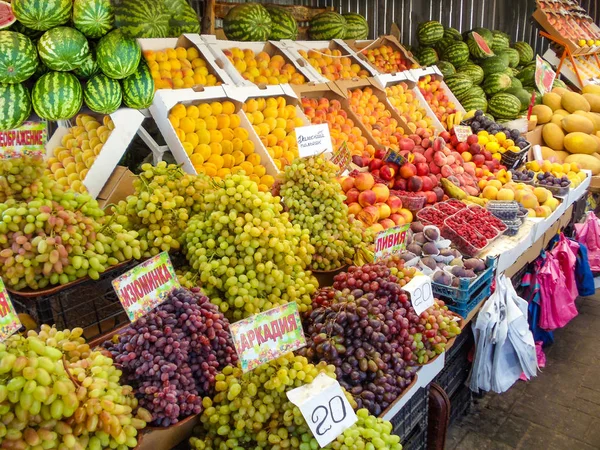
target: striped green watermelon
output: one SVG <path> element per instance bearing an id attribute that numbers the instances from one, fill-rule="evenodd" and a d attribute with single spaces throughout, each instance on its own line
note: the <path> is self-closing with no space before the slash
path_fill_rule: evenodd
<path id="1" fill-rule="evenodd" d="M 89 46 L 87 40 L 83 34 L 74 28 L 64 27 L 58 27 L 47 31 L 38 41 L 38 52 L 41 60 L 49 69 L 57 71 L 70 71 L 78 67 L 82 64 L 89 52 Z"/>
<path id="2" fill-rule="evenodd" d="M 26 36 L 17 32 L 11 31 L 0 31 L 0 83 L 16 84 L 25 81 L 34 74 L 39 62 L 36 49 L 31 40 Z"/>
<path id="3" fill-rule="evenodd" d="M 521 82 L 524 87 L 527 86 L 533 87 L 535 84 L 535 66 L 530 66 L 520 71 L 516 76 Z"/>
<path id="4" fill-rule="evenodd" d="M 510 68 L 515 68 L 519 65 L 520 61 L 519 52 L 512 48 L 506 48 L 508 49 L 504 49 L 497 52 L 498 55 L 503 55 L 508 58 L 508 63 Z"/>
<path id="5" fill-rule="evenodd" d="M 190 33 L 200 33 L 201 29 L 200 22 L 197 13 L 190 5 L 187 0 L 164 0 L 164 4 L 170 16 L 169 23 L 169 36 L 174 37 L 178 37 L 183 34 Z"/>
<path id="6" fill-rule="evenodd" d="M 141 63 L 136 72 L 123 80 L 122 79 L 123 95 L 123 100 L 126 106 L 136 109 L 144 109 L 149 107 L 153 102 L 155 91 L 155 85 L 149 69 L 145 63 Z"/>
<path id="7" fill-rule="evenodd" d="M 488 46 L 489 47 L 491 48 L 493 44 L 494 37 L 493 32 L 485 28 L 479 27 L 475 28 L 474 28 L 469 32 L 471 33 L 475 32 L 476 33 L 484 39 Z"/>
<path id="8" fill-rule="evenodd" d="M 513 76 L 512 78 L 511 76 L 511 88 L 521 88 L 523 87 L 521 81 L 517 78 Z"/>
<path id="9" fill-rule="evenodd" d="M 451 63 L 457 68 L 464 64 L 468 61 L 469 57 L 469 49 L 466 43 L 458 41 L 457 42 L 449 46 L 444 53 L 442 59 Z"/>
<path id="10" fill-rule="evenodd" d="M 427 67 L 434 65 L 439 61 L 438 56 L 436 52 L 433 48 L 429 47 L 420 47 L 416 52 L 415 56 L 422 67 L 423 66 Z"/>
<path id="11" fill-rule="evenodd" d="M 455 68 L 450 62 L 444 61 L 438 61 L 437 66 L 440 71 L 444 77 L 446 77 L 452 75 L 456 73 L 456 69 Z"/>
<path id="12" fill-rule="evenodd" d="M 497 55 L 483 60 L 480 65 L 484 72 L 485 76 L 487 76 L 493 73 L 499 73 L 503 72 L 508 68 L 508 64 L 507 57 L 503 56 L 497 56 Z"/>
<path id="13" fill-rule="evenodd" d="M 473 84 L 478 85 L 483 81 L 484 77 L 484 70 L 479 66 L 473 63 L 469 63 L 460 67 L 457 71 L 459 73 L 465 74 L 472 80 Z"/>
<path id="14" fill-rule="evenodd" d="M 479 98 L 486 98 L 485 93 L 481 87 L 476 85 L 474 85 L 463 94 L 462 97 L 464 99 L 476 97 Z"/>
<path id="15" fill-rule="evenodd" d="M 342 39 L 346 36 L 347 25 L 345 19 L 342 15 L 332 11 L 328 12 L 324 12 L 317 15 L 310 21 L 309 28 L 309 35 L 312 40 L 319 40 Z"/>
<path id="16" fill-rule="evenodd" d="M 509 36 L 505 33 L 497 30 L 492 31 L 493 36 L 492 49 L 496 54 L 498 51 L 506 49 L 510 47 L 510 40 Z"/>
<path id="17" fill-rule="evenodd" d="M 477 32 L 470 32 L 466 40 L 470 54 L 476 59 L 481 59 L 488 58 L 494 55 L 488 44 L 484 38 L 480 36 Z"/>
<path id="18" fill-rule="evenodd" d="M 444 34 L 444 27 L 440 22 L 436 21 L 428 21 L 419 24 L 417 28 L 417 36 L 419 43 L 423 46 L 431 46 L 443 38 Z"/>
<path id="19" fill-rule="evenodd" d="M 271 32 L 272 22 L 269 14 L 265 7 L 259 4 L 251 3 L 235 5 L 227 14 L 223 21 L 223 29 L 226 36 L 229 40 L 246 41 L 263 41 L 267 40 Z"/>
<path id="20" fill-rule="evenodd" d="M 270 40 L 276 40 L 287 39 L 296 40 L 298 35 L 298 26 L 296 21 L 290 12 L 283 8 L 272 6 L 268 6 L 266 7 L 271 19 L 271 31 L 269 37 Z"/>
<path id="21" fill-rule="evenodd" d="M 0 84 L 0 131 L 10 130 L 18 127 L 28 118 L 31 112 L 31 101 L 29 92 L 23 84 Z"/>
<path id="22" fill-rule="evenodd" d="M 354 13 L 348 13 L 343 15 L 347 25 L 346 30 L 345 39 L 350 39 L 363 40 L 368 38 L 369 30 L 368 22 L 362 15 Z"/>
<path id="23" fill-rule="evenodd" d="M 104 74 L 115 79 L 122 79 L 132 74 L 137 70 L 141 57 L 141 50 L 136 40 L 125 36 L 121 30 L 114 30 L 102 38 L 98 43 L 96 50 L 96 57 L 98 65 Z"/>
<path id="24" fill-rule="evenodd" d="M 26 27 L 36 30 L 45 31 L 66 23 L 71 18 L 72 0 L 13 0 L 11 2 L 14 14 L 19 22 Z"/>
<path id="25" fill-rule="evenodd" d="M 115 27 L 120 29 L 127 35 L 133 38 L 163 38 L 169 36 L 169 23 L 170 15 L 164 5 L 163 0 L 121 0 L 120 4 L 114 6 Z"/>
<path id="26" fill-rule="evenodd" d="M 12 10 L 11 4 L 4 1 L 0 1 L 0 30 L 3 29 L 8 28 L 16 22 L 16 18 Z"/>
<path id="27" fill-rule="evenodd" d="M 89 38 L 94 39 L 100 38 L 110 31 L 114 24 L 114 15 L 110 0 L 74 0 L 73 7 L 73 26 Z"/>
<path id="28" fill-rule="evenodd" d="M 448 38 L 444 37 L 435 44 L 434 47 L 437 53 L 441 55 L 445 52 L 448 47 L 457 41 L 451 38 Z"/>
<path id="29" fill-rule="evenodd" d="M 45 31 L 36 30 L 26 27 L 17 20 L 8 30 L 13 31 L 23 34 L 33 40 L 37 40 Z"/>
<path id="30" fill-rule="evenodd" d="M 122 90 L 119 81 L 112 79 L 103 74 L 98 74 L 87 81 L 83 91 L 83 98 L 85 103 L 89 109 L 95 112 L 103 114 L 110 114 L 117 110 L 120 106 L 122 101 Z"/>
<path id="31" fill-rule="evenodd" d="M 445 28 L 443 37 L 445 38 L 449 38 L 454 40 L 461 41 L 463 40 L 461 33 L 457 29 L 450 27 L 446 28 Z"/>
<path id="32" fill-rule="evenodd" d="M 511 87 L 505 91 L 505 92 L 513 95 L 518 98 L 521 104 L 521 111 L 527 109 L 531 100 L 531 93 L 526 90 L 522 88 L 515 87 Z"/>
<path id="33" fill-rule="evenodd" d="M 534 57 L 534 53 L 533 50 L 529 44 L 523 41 L 518 41 L 512 46 L 519 54 L 520 60 L 520 64 L 523 65 L 532 61 Z"/>
<path id="34" fill-rule="evenodd" d="M 444 77 L 444 82 L 457 98 L 461 96 L 466 93 L 469 89 L 473 87 L 473 81 L 465 74 L 458 73 L 445 78 Z"/>
<path id="35" fill-rule="evenodd" d="M 486 77 L 483 82 L 482 87 L 487 95 L 493 95 L 499 92 L 503 91 L 507 89 L 511 86 L 511 78 L 507 75 L 503 73 L 493 73 Z"/>
<path id="36" fill-rule="evenodd" d="M 460 101 L 462 106 L 467 112 L 475 110 L 480 110 L 486 112 L 488 108 L 488 103 L 485 94 L 481 96 L 468 96 Z"/>
<path id="37" fill-rule="evenodd" d="M 37 115 L 41 118 L 54 121 L 71 119 L 81 109 L 83 97 L 81 84 L 73 74 L 66 72 L 49 72 L 41 77 L 35 84 L 32 93 L 32 101 L 33 107 Z"/>
<path id="38" fill-rule="evenodd" d="M 562 80 L 557 77 L 556 77 L 553 83 L 553 88 L 556 87 L 560 87 L 566 89 L 567 89 L 567 85 Z"/>
<path id="39" fill-rule="evenodd" d="M 74 69 L 73 72 L 80 78 L 84 79 L 88 79 L 100 72 L 100 68 L 97 63 L 96 58 L 95 50 L 90 47 L 90 51 L 80 66 Z"/>
<path id="40" fill-rule="evenodd" d="M 505 93 L 498 93 L 488 100 L 488 110 L 496 119 L 513 119 L 517 117 L 521 110 L 521 104 L 518 98 L 511 94 Z"/>

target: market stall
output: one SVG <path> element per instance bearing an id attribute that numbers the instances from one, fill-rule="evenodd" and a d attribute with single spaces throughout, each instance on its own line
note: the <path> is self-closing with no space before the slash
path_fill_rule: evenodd
<path id="1" fill-rule="evenodd" d="M 564 253 L 553 262 L 573 295 L 574 264 L 565 247 L 585 249 L 599 224 L 590 214 L 569 245 L 564 231 L 583 218 L 584 205 L 600 174 L 600 89 L 564 82 L 525 40 L 515 40 L 503 31 L 477 27 L 458 29 L 434 20 L 420 20 L 409 48 L 398 33 L 374 36 L 364 15 L 324 8 L 207 1 L 203 20 L 189 2 L 82 0 L 14 0 L 0 5 L 0 449 L 151 449 L 300 448 L 433 449 L 447 424 L 436 419 L 437 432 L 430 425 L 429 396 L 443 391 L 452 420 L 468 408 L 472 392 L 465 384 L 472 369 L 474 391 L 501 389 L 481 375 L 479 350 L 472 365 L 467 355 L 479 342 L 480 309 L 510 307 L 524 335 L 569 321 L 547 316 L 554 298 L 546 292 L 539 324 L 522 298 L 521 279 L 533 266 L 541 269 L 557 248 Z M 578 8 L 577 19 L 591 37 L 570 52 L 590 56 L 596 49 L 597 31 Z M 534 345 L 515 345 L 526 378 L 533 378 Z"/>

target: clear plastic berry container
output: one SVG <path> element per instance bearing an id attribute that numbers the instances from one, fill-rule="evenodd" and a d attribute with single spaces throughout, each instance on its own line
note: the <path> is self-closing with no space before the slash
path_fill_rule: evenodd
<path id="1" fill-rule="evenodd" d="M 434 208 L 446 214 L 447 215 L 452 215 L 459 211 L 461 208 L 457 208 L 455 204 L 450 202 L 451 201 L 445 201 L 443 202 L 437 203 L 433 205 Z M 463 205 L 463 208 L 466 206 L 461 202 L 457 202 Z"/>
<path id="2" fill-rule="evenodd" d="M 419 210 L 416 214 L 417 219 L 425 225 L 434 225 L 440 228 L 444 225 L 444 221 L 449 215 L 434 207 L 426 207 Z"/>
<path id="3" fill-rule="evenodd" d="M 490 242 L 473 228 L 463 224 L 464 232 L 457 231 L 456 224 L 453 223 L 453 216 L 446 219 L 441 231 L 442 236 L 447 239 L 450 239 L 459 251 L 465 255 L 472 257 L 474 257 L 482 251 Z"/>
<path id="4" fill-rule="evenodd" d="M 392 193 L 400 198 L 402 202 L 403 206 L 411 211 L 418 211 L 424 207 L 426 203 L 426 198 L 422 196 L 414 196 L 408 195 L 408 193 L 404 191 L 397 191 L 393 190 Z"/>
<path id="5" fill-rule="evenodd" d="M 486 205 L 486 209 L 496 217 L 503 221 L 516 219 L 519 211 L 519 207 L 517 201 L 506 201 L 490 200 Z"/>
<path id="6" fill-rule="evenodd" d="M 564 187 L 562 186 L 552 186 L 541 184 L 539 182 L 534 185 L 537 187 L 542 187 L 548 189 L 553 195 L 554 196 L 562 197 L 567 195 L 569 191 L 571 184 L 569 181 L 569 185 Z"/>
<path id="7" fill-rule="evenodd" d="M 506 231 L 504 233 L 505 236 L 514 236 L 519 233 L 518 232 L 522 224 L 522 220 L 517 218 L 518 219 L 502 221 L 504 222 L 504 223 L 507 227 Z"/>

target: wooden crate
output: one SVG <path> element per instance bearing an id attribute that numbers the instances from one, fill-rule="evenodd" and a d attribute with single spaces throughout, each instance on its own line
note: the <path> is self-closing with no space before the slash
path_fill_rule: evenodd
<path id="1" fill-rule="evenodd" d="M 240 3 L 221 2 L 216 0 L 206 0 L 205 8 L 205 12 L 202 19 L 202 34 L 207 34 L 216 35 L 218 39 L 226 39 L 222 27 L 217 27 L 216 23 L 218 19 L 223 19 L 231 9 Z M 284 9 L 291 13 L 298 23 L 299 27 L 299 32 L 298 39 L 308 39 L 308 28 L 307 23 L 315 16 L 323 12 L 330 11 L 334 11 L 333 7 L 315 8 L 299 5 L 287 5 L 264 3 L 263 6 L 276 6 Z"/>

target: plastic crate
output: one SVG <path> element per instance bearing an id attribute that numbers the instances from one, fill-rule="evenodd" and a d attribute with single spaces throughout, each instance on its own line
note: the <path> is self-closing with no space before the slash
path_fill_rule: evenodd
<path id="1" fill-rule="evenodd" d="M 402 440 L 402 444 L 403 450 L 427 450 L 428 426 L 428 414 L 422 420 L 410 433 L 406 439 Z"/>
<path id="2" fill-rule="evenodd" d="M 450 300 L 455 301 L 468 301 L 475 293 L 479 291 L 480 287 L 486 284 L 491 284 L 491 280 L 493 279 L 494 265 L 494 258 L 488 257 L 486 260 L 486 268 L 478 277 L 473 280 L 468 278 L 461 278 L 459 286 L 455 287 L 443 285 L 432 281 L 432 286 L 433 292 L 436 297 L 442 297 L 444 301 Z"/>
<path id="3" fill-rule="evenodd" d="M 507 169 L 516 169 L 522 165 L 525 161 L 527 157 L 529 149 L 531 148 L 531 143 L 519 152 L 506 151 L 506 152 L 502 154 L 501 159 L 501 164 L 507 167 Z"/>
<path id="4" fill-rule="evenodd" d="M 472 363 L 467 359 L 473 343 L 472 333 L 468 330 L 460 334 L 461 341 L 456 343 L 450 350 L 449 354 L 446 355 L 446 363 L 444 368 L 440 374 L 435 378 L 435 382 L 441 386 L 450 398 L 463 387 L 468 379 Z"/>
<path id="5" fill-rule="evenodd" d="M 491 282 L 486 284 L 485 284 L 473 293 L 471 298 L 462 300 L 449 299 L 436 295 L 437 296 L 444 300 L 450 311 L 454 312 L 465 319 L 474 308 L 491 295 Z"/>
<path id="6" fill-rule="evenodd" d="M 33 292 L 9 292 L 17 312 L 29 314 L 38 324 L 56 325 L 58 329 L 79 327 L 83 328 L 85 337 L 90 339 L 110 331 L 129 321 L 112 285 L 112 280 L 134 267 L 139 262 L 131 261 L 109 269 L 102 274 L 99 280 L 86 279 L 74 282 L 62 288 L 59 287 L 42 291 L 37 295 Z"/>
<path id="7" fill-rule="evenodd" d="M 417 427 L 422 428 L 424 423 L 425 432 L 427 428 L 429 390 L 429 386 L 419 389 L 412 397 L 390 421 L 392 425 L 392 432 L 400 437 L 403 445 L 410 438 Z"/>
<path id="8" fill-rule="evenodd" d="M 468 386 L 464 385 L 460 387 L 450 399 L 451 406 L 450 411 L 450 417 L 449 424 L 451 425 L 459 418 L 468 412 L 472 403 L 472 393 Z"/>

